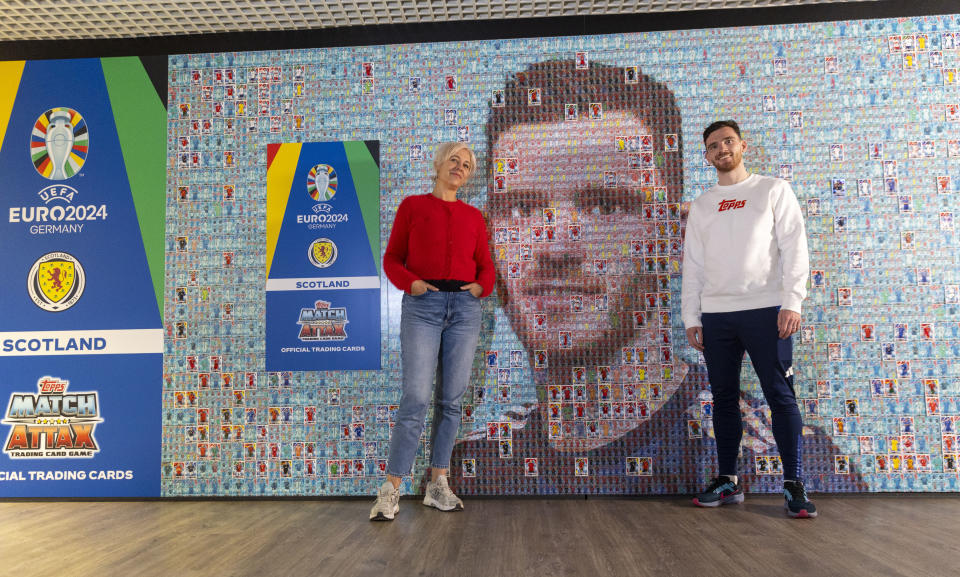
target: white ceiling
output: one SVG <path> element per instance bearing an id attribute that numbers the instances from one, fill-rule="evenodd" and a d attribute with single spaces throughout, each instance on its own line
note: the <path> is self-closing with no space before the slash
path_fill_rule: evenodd
<path id="1" fill-rule="evenodd" d="M 72 40 L 172 36 L 215 33 L 328 28 L 334 27 L 471 20 L 622 14 L 784 6 L 834 3 L 841 0 L 518 0 L 507 2 L 495 2 L 488 0 L 286 0 L 256 1 L 230 0 L 145 1 L 130 0 L 0 0 L 0 41 Z M 863 2 L 876 0 L 843 0 Z"/>

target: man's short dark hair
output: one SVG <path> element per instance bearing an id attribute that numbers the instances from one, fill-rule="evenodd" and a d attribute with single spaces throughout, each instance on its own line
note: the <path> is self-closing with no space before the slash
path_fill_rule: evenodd
<path id="1" fill-rule="evenodd" d="M 624 111 L 634 114 L 652 132 L 654 150 L 658 167 L 664 180 L 670 202 L 679 202 L 683 194 L 683 148 L 681 126 L 681 114 L 673 93 L 666 85 L 653 79 L 637 68 L 635 83 L 627 84 L 625 80 L 625 68 L 591 62 L 587 69 L 577 69 L 575 60 L 558 60 L 533 63 L 525 70 L 512 75 L 506 82 L 502 107 L 491 107 L 487 131 L 488 167 L 492 166 L 494 146 L 498 138 L 512 126 L 527 123 L 548 123 L 565 122 L 565 104 L 577 104 L 580 115 L 585 115 L 591 103 L 602 102 L 604 112 Z M 664 134 L 677 134 L 677 150 L 665 153 Z M 528 106 L 528 89 L 541 89 L 539 106 Z"/>
<path id="2" fill-rule="evenodd" d="M 734 130 L 738 137 L 738 138 L 742 138 L 740 129 L 737 123 L 733 120 L 721 120 L 712 123 L 703 131 L 703 140 L 705 144 L 708 137 L 711 133 L 724 127 L 728 127 Z"/>

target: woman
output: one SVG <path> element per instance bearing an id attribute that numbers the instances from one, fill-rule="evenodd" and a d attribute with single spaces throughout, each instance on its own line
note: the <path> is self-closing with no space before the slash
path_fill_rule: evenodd
<path id="1" fill-rule="evenodd" d="M 479 335 L 481 316 L 480 298 L 492 293 L 495 275 L 488 244 L 486 224 L 479 210 L 457 199 L 457 194 L 476 168 L 476 156 L 464 143 L 449 142 L 439 145 L 434 159 L 435 185 L 432 193 L 404 198 L 398 209 L 384 259 L 384 270 L 391 282 L 403 292 L 401 326 L 401 354 L 403 377 L 403 391 L 392 434 L 386 480 L 379 489 L 377 500 L 370 513 L 370 520 L 391 521 L 399 509 L 399 486 L 403 476 L 411 471 L 433 391 L 434 376 L 439 367 L 432 437 L 431 480 L 427 485 L 423 504 L 445 511 L 462 511 L 462 501 L 450 490 L 447 480 L 450 458 L 460 422 L 460 401 L 467 386 Z"/>

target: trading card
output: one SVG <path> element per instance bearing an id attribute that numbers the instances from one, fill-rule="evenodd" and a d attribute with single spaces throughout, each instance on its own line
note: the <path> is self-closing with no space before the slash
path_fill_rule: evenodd
<path id="1" fill-rule="evenodd" d="M 956 473 L 958 470 L 958 459 L 960 459 L 956 453 L 943 453 L 943 468 L 944 472 L 952 473 Z"/>
<path id="2" fill-rule="evenodd" d="M 908 379 L 912 378 L 911 364 L 911 360 L 897 360 L 896 362 L 897 374 L 898 379 Z"/>
<path id="3" fill-rule="evenodd" d="M 945 231 L 953 231 L 955 227 L 954 226 L 954 214 L 951 212 L 939 212 L 939 226 L 940 230 Z"/>
<path id="4" fill-rule="evenodd" d="M 664 147 L 665 151 L 670 152 L 675 152 L 679 150 L 679 135 L 674 133 L 670 133 L 668 134 L 664 134 Z"/>
<path id="5" fill-rule="evenodd" d="M 841 143 L 834 143 L 830 145 L 829 149 L 830 157 L 831 161 L 836 162 L 842 162 L 844 159 L 844 145 Z"/>
<path id="6" fill-rule="evenodd" d="M 589 109 L 589 118 L 592 120 L 602 120 L 603 116 L 603 107 L 602 103 L 598 102 L 594 102 L 589 104 L 588 111 Z"/>
<path id="7" fill-rule="evenodd" d="M 848 287 L 837 287 L 837 302 L 838 306 L 853 306 L 852 288 Z"/>
<path id="8" fill-rule="evenodd" d="M 908 214 L 913 212 L 913 199 L 912 195 L 906 194 L 902 194 L 898 196 L 898 209 L 901 214 Z"/>
<path id="9" fill-rule="evenodd" d="M 901 250 L 913 250 L 915 243 L 915 236 L 914 231 L 900 231 L 900 246 Z"/>
<path id="10" fill-rule="evenodd" d="M 894 339 L 897 341 L 904 341 L 908 340 L 909 336 L 909 327 L 908 323 L 898 322 L 894 324 Z"/>
<path id="11" fill-rule="evenodd" d="M 937 193 L 944 194 L 952 192 L 951 185 L 951 177 L 948 175 L 940 175 L 936 177 L 936 181 Z"/>
<path id="12" fill-rule="evenodd" d="M 774 58 L 773 60 L 774 74 L 777 76 L 783 76 L 788 74 L 788 69 L 787 60 L 784 58 Z"/>
<path id="13" fill-rule="evenodd" d="M 847 435 L 847 422 L 846 418 L 842 417 L 835 417 L 832 419 L 833 427 L 833 436 L 843 436 Z"/>
<path id="14" fill-rule="evenodd" d="M 754 456 L 755 466 L 755 471 L 757 475 L 766 475 L 770 474 L 769 460 L 767 456 L 759 455 Z"/>
<path id="15" fill-rule="evenodd" d="M 845 455 L 835 455 L 834 459 L 835 471 L 836 474 L 850 474 L 849 456 Z"/>
<path id="16" fill-rule="evenodd" d="M 843 360 L 842 351 L 842 347 L 841 343 L 828 343 L 828 360 L 831 362 L 838 362 Z"/>
<path id="17" fill-rule="evenodd" d="M 813 269 L 810 276 L 811 282 L 812 287 L 817 288 L 822 288 L 825 284 L 825 271 L 821 269 Z"/>
<path id="18" fill-rule="evenodd" d="M 712 419 L 713 415 L 713 402 L 709 401 L 701 400 L 700 405 L 701 417 L 704 419 Z"/>
<path id="19" fill-rule="evenodd" d="M 782 475 L 783 469 L 781 457 L 779 455 L 767 456 L 767 458 L 771 476 L 772 475 Z"/>
<path id="20" fill-rule="evenodd" d="M 528 88 L 527 91 L 527 106 L 540 106 L 542 102 L 541 94 L 542 94 L 541 88 Z"/>
<path id="21" fill-rule="evenodd" d="M 897 379 L 883 379 L 884 389 L 884 396 L 889 397 L 899 397 L 899 387 Z"/>
<path id="22" fill-rule="evenodd" d="M 538 458 L 524 458 L 524 475 L 530 477 L 536 477 L 539 475 Z"/>
<path id="23" fill-rule="evenodd" d="M 943 435 L 941 438 L 942 443 L 942 448 L 944 453 L 950 452 L 954 452 L 957 448 L 957 435 Z"/>
<path id="24" fill-rule="evenodd" d="M 889 460 L 887 455 L 877 454 L 879 455 L 875 455 L 875 468 L 876 472 L 881 473 L 888 472 L 890 468 Z"/>
<path id="25" fill-rule="evenodd" d="M 761 108 L 763 112 L 768 113 L 773 113 L 777 112 L 777 102 L 776 95 L 763 95 L 761 102 Z"/>
<path id="26" fill-rule="evenodd" d="M 908 158 L 914 159 L 922 158 L 922 149 L 920 141 L 916 141 L 912 140 L 907 142 Z"/>
<path id="27" fill-rule="evenodd" d="M 833 196 L 847 196 L 847 180 L 844 178 L 835 178 L 830 182 L 832 182 Z"/>
<path id="28" fill-rule="evenodd" d="M 589 467 L 588 458 L 584 457 L 577 457 L 575 461 L 575 475 L 581 477 L 589 475 Z"/>
<path id="29" fill-rule="evenodd" d="M 781 179 L 788 181 L 793 181 L 793 164 L 780 164 L 778 174 Z"/>
<path id="30" fill-rule="evenodd" d="M 832 387 L 830 381 L 821 379 L 816 381 L 816 385 L 817 393 L 818 398 L 830 398 L 832 395 Z"/>
<path id="31" fill-rule="evenodd" d="M 640 473 L 641 476 L 651 476 L 653 472 L 652 461 L 652 457 L 639 457 Z"/>
<path id="32" fill-rule="evenodd" d="M 852 417 L 856 417 L 860 415 L 859 408 L 859 399 L 845 399 L 845 407 L 846 415 Z"/>

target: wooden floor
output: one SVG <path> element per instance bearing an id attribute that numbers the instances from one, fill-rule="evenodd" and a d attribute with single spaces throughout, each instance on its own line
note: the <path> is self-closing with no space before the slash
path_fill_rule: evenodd
<path id="1" fill-rule="evenodd" d="M 701 576 L 754 575 L 867 576 L 957 575 L 960 562 L 960 497 L 952 495 L 896 495 L 816 496 L 822 515 L 814 520 L 790 520 L 783 514 L 781 497 L 748 495 L 746 504 L 713 510 L 693 508 L 685 498 L 559 500 L 471 499 L 462 513 L 441 513 L 404 498 L 398 518 L 392 523 L 368 523 L 368 501 L 173 501 L 123 502 L 0 502 L 0 574 L 7 576 L 176 576 L 385 576 L 444 575 L 457 576 Z"/>

